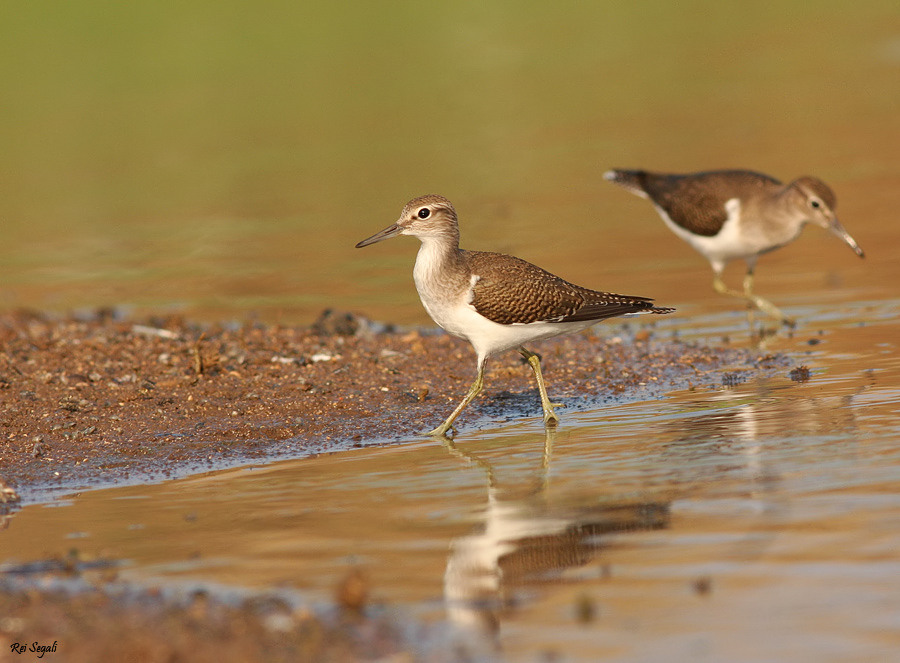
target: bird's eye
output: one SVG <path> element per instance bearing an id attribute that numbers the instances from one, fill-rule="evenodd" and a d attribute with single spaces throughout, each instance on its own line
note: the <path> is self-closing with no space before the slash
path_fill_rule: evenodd
<path id="1" fill-rule="evenodd" d="M 815 209 L 816 209 L 820 208 L 821 204 L 818 200 L 814 199 L 813 199 L 811 200 L 810 201 L 810 206 Z"/>
<path id="2" fill-rule="evenodd" d="M 417 215 L 421 219 L 425 219 L 429 217 L 431 212 L 429 208 L 425 207 L 424 207 L 419 210 Z"/>

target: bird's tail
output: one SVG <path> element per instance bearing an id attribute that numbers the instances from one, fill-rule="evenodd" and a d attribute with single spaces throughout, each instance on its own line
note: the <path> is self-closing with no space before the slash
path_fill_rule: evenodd
<path id="1" fill-rule="evenodd" d="M 603 178 L 607 180 L 621 186 L 636 195 L 646 198 L 647 196 L 644 190 L 643 184 L 646 172 L 642 170 L 611 169 L 605 172 Z"/>

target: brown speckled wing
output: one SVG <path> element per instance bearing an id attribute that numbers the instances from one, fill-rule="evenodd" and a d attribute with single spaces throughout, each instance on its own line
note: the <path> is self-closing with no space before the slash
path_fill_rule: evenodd
<path id="1" fill-rule="evenodd" d="M 463 256 L 471 272 L 479 277 L 473 288 L 472 306 L 484 317 L 501 324 L 544 322 L 573 322 L 602 319 L 639 311 L 668 312 L 668 309 L 655 309 L 648 298 L 630 297 L 595 291 L 574 285 L 526 261 L 507 255 L 482 252 L 464 251 Z"/>
<path id="2" fill-rule="evenodd" d="M 720 231 L 727 218 L 725 203 L 731 198 L 757 194 L 781 183 L 768 176 L 750 171 L 714 171 L 683 175 L 671 175 L 651 173 L 644 171 L 626 171 L 630 180 L 639 186 L 655 204 L 662 208 L 674 223 L 697 235 L 714 236 Z"/>

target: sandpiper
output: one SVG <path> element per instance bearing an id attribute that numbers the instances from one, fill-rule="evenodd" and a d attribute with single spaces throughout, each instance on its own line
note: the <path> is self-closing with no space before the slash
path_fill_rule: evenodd
<path id="1" fill-rule="evenodd" d="M 524 343 L 582 330 L 603 319 L 631 313 L 666 314 L 675 309 L 654 307 L 651 299 L 600 292 L 574 285 L 530 263 L 515 257 L 496 253 L 460 250 L 457 213 L 450 201 L 439 195 L 426 195 L 412 200 L 405 205 L 398 220 L 383 230 L 355 245 L 359 248 L 399 235 L 412 235 L 421 241 L 413 272 L 416 288 L 427 312 L 438 325 L 451 334 L 470 341 L 477 356 L 477 377 L 463 400 L 443 423 L 428 434 L 444 437 L 460 413 L 482 390 L 486 358 L 517 347 L 534 372 L 541 400 L 545 425 L 555 424 L 559 420 L 548 397 L 541 371 L 539 357 L 525 348 Z"/>
<path id="2" fill-rule="evenodd" d="M 746 299 L 759 309 L 789 325 L 794 322 L 769 301 L 753 293 L 753 275 L 756 262 L 760 255 L 781 247 L 796 239 L 806 223 L 813 223 L 827 229 L 847 243 L 862 258 L 863 251 L 837 220 L 834 210 L 837 200 L 831 189 L 819 179 L 808 176 L 801 177 L 786 185 L 771 176 L 744 170 L 724 170 L 685 174 L 661 174 L 638 170 L 617 170 L 605 172 L 604 178 L 652 202 L 668 227 L 708 259 L 714 272 L 713 288 L 720 293 Z M 722 272 L 728 262 L 738 258 L 746 260 L 747 268 L 742 292 L 728 288 L 722 279 Z"/>

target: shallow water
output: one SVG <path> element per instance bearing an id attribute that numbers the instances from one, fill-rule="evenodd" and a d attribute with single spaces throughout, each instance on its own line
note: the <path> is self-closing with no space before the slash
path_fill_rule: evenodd
<path id="1" fill-rule="evenodd" d="M 6 101 L 0 110 L 3 306 L 59 309 L 122 305 L 144 311 L 310 322 L 324 307 L 351 309 L 379 320 L 428 325 L 410 280 L 416 243 L 407 237 L 357 251 L 352 245 L 393 221 L 408 197 L 438 191 L 457 203 L 465 247 L 513 252 L 583 285 L 655 298 L 679 312 L 660 321 L 659 334 L 743 346 L 752 342 L 740 303 L 713 294 L 708 264 L 667 230 L 648 204 L 601 180 L 605 168 L 634 166 L 683 171 L 740 165 L 787 178 L 814 173 L 835 187 L 841 220 L 868 254 L 864 261 L 818 228 L 759 261 L 756 289 L 800 321 L 793 335 L 781 329 L 765 346 L 811 368 L 810 382 L 796 384 L 783 374 L 730 387 L 571 413 L 549 440 L 536 417 L 464 431 L 452 448 L 421 439 L 163 483 L 83 493 L 62 502 L 26 506 L 0 534 L 0 560 L 43 558 L 73 549 L 126 561 L 122 575 L 134 581 L 290 588 L 304 601 L 328 602 L 337 579 L 356 564 L 370 575 L 375 600 L 470 634 L 474 629 L 514 660 L 538 660 L 541 652 L 558 652 L 566 660 L 884 661 L 900 649 L 900 262 L 896 260 L 900 71 L 895 2 L 831 3 L 711 8 L 704 4 L 521 6 L 504 4 L 406 6 L 347 15 L 337 4 L 310 9 L 301 4 L 244 13 L 237 3 L 187 3 L 176 11 L 126 5 L 92 13 L 88 2 L 53 14 L 27 4 L 2 11 L 0 49 Z M 726 279 L 739 284 L 742 268 L 732 265 Z"/>
<path id="2" fill-rule="evenodd" d="M 550 652 L 569 660 L 887 661 L 900 645 L 900 359 L 896 341 L 884 340 L 897 323 L 897 305 L 883 302 L 866 308 L 871 321 L 814 319 L 816 331 L 769 341 L 812 370 L 809 382 L 793 382 L 786 373 L 706 391 L 676 391 L 665 398 L 566 413 L 558 430 L 546 434 L 538 417 L 461 433 L 453 444 L 412 438 L 397 444 L 220 472 L 166 483 L 85 492 L 64 501 L 23 508 L 0 538 L 0 560 L 28 560 L 77 550 L 87 560 L 100 555 L 123 561 L 122 578 L 144 583 L 288 590 L 305 603 L 326 605 L 347 569 L 360 568 L 370 577 L 373 601 L 444 628 L 481 654 L 528 661 Z M 698 326 L 716 330 L 727 323 L 710 314 Z"/>

